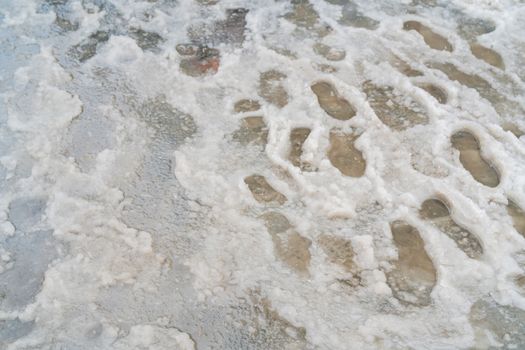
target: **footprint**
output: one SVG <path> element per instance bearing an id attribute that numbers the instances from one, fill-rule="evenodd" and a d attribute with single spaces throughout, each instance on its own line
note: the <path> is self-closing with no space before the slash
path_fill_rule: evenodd
<path id="1" fill-rule="evenodd" d="M 198 50 L 203 48 L 204 47 L 196 44 L 185 43 L 183 44 L 176 44 L 175 48 L 179 55 L 184 56 L 190 56 L 197 55 Z"/>
<path id="2" fill-rule="evenodd" d="M 394 242 L 398 251 L 398 259 L 393 263 L 394 269 L 387 273 L 387 282 L 392 290 L 394 297 L 403 303 L 421 306 L 426 306 L 430 304 L 432 300 L 430 295 L 436 283 L 436 270 L 424 247 L 424 243 L 417 229 L 403 221 L 394 221 L 390 226 Z"/>
<path id="3" fill-rule="evenodd" d="M 474 332 L 474 345 L 473 349 L 525 349 L 525 332 L 522 331 L 525 329 L 525 311 L 517 307 L 500 305 L 492 299 L 488 297 L 487 298 L 479 300 L 473 304 L 470 311 L 469 318 L 471 324 Z M 489 346 L 489 344 L 499 344 L 496 346 Z"/>
<path id="4" fill-rule="evenodd" d="M 281 260 L 288 266 L 300 274 L 304 275 L 308 274 L 308 268 L 310 263 L 311 257 L 309 249 L 311 242 L 309 239 L 302 236 L 295 231 L 286 217 L 278 212 L 268 212 L 261 216 L 265 223 L 265 225 L 272 238 L 277 257 Z"/>
<path id="5" fill-rule="evenodd" d="M 162 43 L 165 39 L 157 33 L 153 32 L 149 32 L 144 30 L 140 28 L 130 28 L 130 36 L 136 41 L 138 46 L 143 50 L 152 50 L 158 47 L 158 45 Z"/>
<path id="6" fill-rule="evenodd" d="M 244 180 L 249 189 L 256 200 L 261 203 L 276 203 L 281 205 L 285 203 L 287 199 L 284 195 L 274 189 L 267 181 L 264 176 L 255 174 L 247 177 Z"/>
<path id="7" fill-rule="evenodd" d="M 105 43 L 109 40 L 110 36 L 109 32 L 103 31 L 97 31 L 88 37 L 72 48 L 72 53 L 80 62 L 84 62 L 93 57 L 97 54 L 97 50 Z"/>
<path id="8" fill-rule="evenodd" d="M 472 74 L 468 74 L 464 72 L 459 69 L 454 65 L 449 63 L 431 63 L 428 67 L 442 71 L 450 80 L 456 81 L 463 85 L 476 90 L 482 97 L 492 102 L 500 102 L 504 101 L 503 97 L 491 86 L 489 82 L 477 75 Z"/>
<path id="9" fill-rule="evenodd" d="M 520 129 L 516 124 L 509 122 L 507 122 L 502 125 L 503 130 L 508 131 L 509 131 L 513 134 L 519 139 L 521 136 L 525 135 L 525 132 Z"/>
<path id="10" fill-rule="evenodd" d="M 468 40 L 473 39 L 481 35 L 486 34 L 492 32 L 496 29 L 496 25 L 493 21 L 479 18 L 470 18 L 466 16 L 463 16 L 459 18 L 461 22 L 458 27 L 458 31 L 460 35 Z"/>
<path id="11" fill-rule="evenodd" d="M 270 70 L 265 72 L 261 73 L 259 81 L 259 87 L 258 91 L 260 96 L 270 103 L 275 105 L 280 108 L 286 106 L 288 102 L 288 94 L 283 86 L 282 81 L 286 78 L 285 74 L 275 70 Z"/>
<path id="12" fill-rule="evenodd" d="M 407 31 L 412 30 L 417 31 L 423 38 L 425 42 L 430 48 L 438 50 L 442 50 L 451 52 L 453 50 L 452 46 L 446 38 L 434 32 L 428 27 L 417 21 L 405 21 L 402 28 Z"/>
<path id="13" fill-rule="evenodd" d="M 451 140 L 452 146 L 460 152 L 460 161 L 464 168 L 473 176 L 475 180 L 489 187 L 496 187 L 499 183 L 499 177 L 497 172 L 494 167 L 489 164 L 481 155 L 479 142 L 474 135 L 467 131 L 459 131 L 452 135 Z"/>
<path id="14" fill-rule="evenodd" d="M 280 349 L 297 350 L 306 348 L 306 328 L 295 326 L 283 317 L 279 313 L 272 305 L 269 299 L 261 296 L 260 290 L 249 291 L 254 311 L 252 323 L 256 326 L 249 332 L 248 338 L 249 344 L 260 344 L 263 348 L 270 349 Z M 238 348 L 242 348 L 242 344 L 238 344 Z"/>
<path id="15" fill-rule="evenodd" d="M 408 63 L 396 56 L 395 55 L 391 63 L 395 68 L 403 74 L 409 77 L 411 77 L 422 76 L 423 74 L 421 71 L 413 69 Z"/>
<path id="16" fill-rule="evenodd" d="M 327 114 L 336 119 L 341 120 L 348 120 L 353 117 L 354 117 L 356 113 L 354 109 L 347 100 L 342 97 L 340 97 L 335 87 L 331 84 L 325 81 L 321 81 L 316 83 L 311 86 L 311 89 L 317 97 L 318 102 L 321 107 Z"/>
<path id="17" fill-rule="evenodd" d="M 348 272 L 355 272 L 356 267 L 353 259 L 355 254 L 352 245 L 350 241 L 340 237 L 322 234 L 319 239 L 318 242 L 323 251 L 327 256 L 329 261 L 342 267 Z"/>
<path id="18" fill-rule="evenodd" d="M 247 99 L 243 99 L 238 101 L 234 104 L 234 113 L 250 112 L 259 110 L 261 107 L 259 102 L 255 100 Z"/>
<path id="19" fill-rule="evenodd" d="M 448 98 L 446 92 L 441 88 L 433 84 L 429 83 L 422 83 L 424 84 L 420 84 L 417 86 L 424 90 L 436 99 L 439 103 L 444 104 L 447 102 Z"/>
<path id="20" fill-rule="evenodd" d="M 215 23 L 212 37 L 217 44 L 222 43 L 231 44 L 239 46 L 244 42 L 245 38 L 246 25 L 247 25 L 246 17 L 249 11 L 248 9 L 242 8 L 226 9 L 226 19 Z"/>
<path id="21" fill-rule="evenodd" d="M 248 10 L 244 8 L 234 8 L 232 9 L 226 9 L 225 18 L 224 20 L 215 21 L 199 22 L 198 24 L 192 25 L 188 28 L 188 37 L 193 42 L 217 47 L 225 44 L 240 47 L 244 41 L 247 22 L 246 17 Z"/>
<path id="22" fill-rule="evenodd" d="M 313 45 L 313 50 L 316 54 L 321 56 L 325 58 L 330 61 L 339 61 L 343 60 L 346 56 L 346 54 L 345 50 L 332 47 L 329 46 L 321 43 L 317 43 Z"/>
<path id="23" fill-rule="evenodd" d="M 363 90 L 367 96 L 368 102 L 380 120 L 386 125 L 392 129 L 398 131 L 405 130 L 419 124 L 426 124 L 429 118 L 423 112 L 423 108 L 415 101 L 404 96 L 397 95 L 392 87 L 378 86 L 367 80 L 363 85 Z"/>
<path id="24" fill-rule="evenodd" d="M 312 4 L 311 4 L 306 0 L 296 0 L 292 1 L 293 7 L 291 12 L 287 13 L 284 17 L 289 21 L 293 23 L 298 27 L 306 30 L 320 37 L 324 37 L 330 33 L 332 29 L 328 25 L 324 25 L 320 23 L 320 19 L 319 15 L 315 10 Z"/>
<path id="25" fill-rule="evenodd" d="M 268 47 L 270 49 L 281 55 L 289 58 L 293 60 L 295 60 L 298 58 L 297 53 L 294 52 L 286 48 L 279 45 L 280 44 L 276 44 Z"/>
<path id="26" fill-rule="evenodd" d="M 525 275 L 519 275 L 515 277 L 514 281 L 517 286 L 524 292 L 525 292 Z"/>
<path id="27" fill-rule="evenodd" d="M 332 130 L 330 133 L 330 147 L 328 153 L 328 157 L 333 166 L 337 168 L 343 175 L 354 177 L 360 177 L 364 175 L 366 168 L 366 162 L 361 151 L 355 148 L 354 144 L 359 136 L 351 134 L 347 134 Z"/>
<path id="28" fill-rule="evenodd" d="M 62 31 L 67 32 L 74 31 L 78 30 L 79 26 L 79 22 L 73 22 L 59 14 L 57 14 L 56 17 L 55 22 L 54 22 Z"/>
<path id="29" fill-rule="evenodd" d="M 470 47 L 472 54 L 477 58 L 484 61 L 489 64 L 500 69 L 504 70 L 505 66 L 502 58 L 499 53 L 478 43 L 471 43 Z"/>
<path id="30" fill-rule="evenodd" d="M 422 203 L 419 213 L 422 218 L 429 221 L 448 236 L 453 239 L 459 248 L 469 257 L 473 259 L 480 258 L 483 253 L 483 249 L 479 239 L 470 232 L 457 224 L 455 222 L 452 218 L 448 206 L 442 200 L 433 198 L 435 199 L 428 199 Z"/>
<path id="31" fill-rule="evenodd" d="M 232 138 L 236 141 L 243 145 L 247 145 L 251 143 L 260 145 L 265 146 L 267 142 L 268 133 L 268 129 L 264 121 L 263 117 L 257 116 L 250 116 L 242 119 L 240 128 L 232 134 Z"/>
<path id="32" fill-rule="evenodd" d="M 343 7 L 342 11 L 342 15 L 339 21 L 341 25 L 367 29 L 372 30 L 376 29 L 379 25 L 379 21 L 378 21 L 367 16 L 360 12 L 356 4 L 352 2 L 346 2 Z"/>
<path id="33" fill-rule="evenodd" d="M 218 3 L 218 0 L 195 0 L 202 5 L 207 5 L 205 6 L 213 5 Z"/>
<path id="34" fill-rule="evenodd" d="M 203 76 L 209 74 L 214 74 L 218 71 L 220 62 L 220 55 L 219 50 L 202 45 L 186 44 L 180 44 L 176 46 L 177 52 L 185 58 L 181 58 L 180 67 L 181 71 L 188 76 L 197 77 Z"/>
<path id="35" fill-rule="evenodd" d="M 515 229 L 522 235 L 525 237 L 525 212 L 518 206 L 512 201 L 508 200 L 507 210 L 508 214 L 512 217 L 513 224 Z"/>
<path id="36" fill-rule="evenodd" d="M 181 144 L 187 139 L 192 137 L 197 131 L 197 126 L 192 116 L 183 113 L 167 102 L 163 96 L 158 97 L 148 101 L 141 106 L 138 110 L 139 116 L 148 126 L 152 128 L 155 133 L 155 139 L 160 140 L 164 140 L 171 143 Z M 80 132 L 86 132 L 83 128 Z"/>
<path id="37" fill-rule="evenodd" d="M 312 63 L 312 66 L 317 70 L 324 73 L 334 73 L 338 71 L 339 70 L 335 67 L 331 65 L 327 64 L 322 64 Z"/>
<path id="38" fill-rule="evenodd" d="M 298 167 L 302 170 L 311 170 L 311 165 L 302 161 L 301 159 L 302 153 L 302 148 L 304 143 L 308 137 L 311 131 L 309 128 L 295 128 L 291 130 L 290 137 L 290 141 L 291 147 L 290 152 L 288 158 L 291 163 L 295 166 Z"/>

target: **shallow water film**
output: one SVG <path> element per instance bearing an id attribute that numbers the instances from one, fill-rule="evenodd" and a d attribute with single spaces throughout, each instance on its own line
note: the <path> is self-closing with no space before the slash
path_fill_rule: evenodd
<path id="1" fill-rule="evenodd" d="M 0 349 L 137 349 L 363 350 L 372 349 L 525 349 L 525 21 L 525 2 L 516 0 L 46 0 L 0 0 Z"/>

